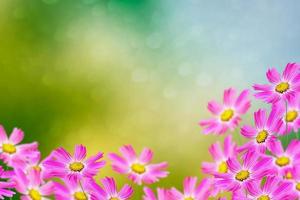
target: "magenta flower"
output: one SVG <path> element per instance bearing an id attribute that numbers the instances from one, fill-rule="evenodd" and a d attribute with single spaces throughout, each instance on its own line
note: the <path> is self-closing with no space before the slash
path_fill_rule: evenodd
<path id="1" fill-rule="evenodd" d="M 112 167 L 115 172 L 122 174 L 127 174 L 129 179 L 137 184 L 141 185 L 142 183 L 151 184 L 158 181 L 161 178 L 165 178 L 169 173 L 165 171 L 168 166 L 166 162 L 155 164 L 150 164 L 153 156 L 153 152 L 148 148 L 144 148 L 140 156 L 137 156 L 135 151 L 131 145 L 126 145 L 122 147 L 121 146 L 120 150 L 122 157 L 114 153 L 108 155 L 112 162 Z"/>
<path id="2" fill-rule="evenodd" d="M 65 179 L 64 181 L 65 185 L 64 185 L 60 183 L 55 183 L 55 199 L 58 200 L 67 200 L 65 199 L 72 200 L 90 200 L 92 194 L 95 190 L 96 189 L 92 186 L 95 185 L 95 184 L 93 180 L 87 178 L 83 178 L 81 182 L 75 181 L 71 179 Z"/>
<path id="3" fill-rule="evenodd" d="M 204 179 L 199 183 L 201 184 L 197 185 L 197 177 L 186 177 L 183 184 L 184 188 L 182 193 L 173 187 L 170 191 L 175 198 L 173 199 L 178 200 L 199 200 L 208 199 L 208 198 L 210 195 L 210 190 L 212 186 L 212 183 L 210 179 Z"/>
<path id="4" fill-rule="evenodd" d="M 293 186 L 292 187 L 289 191 L 290 193 L 294 193 L 299 199 L 300 197 L 300 170 L 299 166 L 297 166 L 287 172 L 287 176 L 285 176 L 286 180 L 290 182 Z"/>
<path id="5" fill-rule="evenodd" d="M 105 161 L 98 161 L 103 157 L 103 153 L 100 152 L 94 156 L 90 157 L 91 158 L 86 159 L 86 148 L 82 145 L 76 145 L 74 154 L 73 158 L 65 149 L 61 148 L 56 149 L 51 155 L 52 159 L 48 159 L 43 163 L 44 167 L 48 169 L 50 177 L 58 177 L 64 179 L 64 178 L 71 179 L 76 182 L 85 177 L 87 178 L 91 178 L 97 174 L 101 168 L 105 165 Z"/>
<path id="6" fill-rule="evenodd" d="M 8 166 L 13 167 L 24 167 L 26 164 L 26 160 L 31 158 L 35 156 L 38 151 L 37 150 L 38 145 L 36 142 L 29 144 L 19 144 L 23 139 L 24 138 L 24 134 L 22 130 L 15 128 L 14 128 L 12 133 L 9 138 L 8 138 L 3 126 L 0 125 L 0 159 L 4 161 Z"/>
<path id="7" fill-rule="evenodd" d="M 154 192 L 149 188 L 148 187 L 144 187 L 144 193 L 143 200 L 175 200 L 175 197 L 173 197 L 170 191 L 165 189 L 158 188 L 157 191 L 157 198 Z"/>
<path id="8" fill-rule="evenodd" d="M 266 102 L 269 103 L 275 103 L 279 101 L 280 100 L 287 100 L 294 96 L 298 93 L 300 92 L 300 82 L 299 65 L 295 63 L 288 63 L 286 67 L 283 72 L 282 77 L 279 73 L 275 68 L 269 69 L 267 73 L 266 74 L 267 78 L 271 84 L 270 85 L 266 84 L 262 85 L 260 84 L 256 84 L 252 87 L 258 92 L 255 95 L 256 98 L 261 99 Z"/>
<path id="9" fill-rule="evenodd" d="M 255 127 L 256 128 L 250 127 L 252 126 L 244 125 L 241 129 L 241 134 L 247 138 L 251 139 L 248 143 L 244 144 L 239 150 L 243 150 L 251 148 L 253 148 L 258 151 L 264 154 L 267 147 L 269 150 L 270 142 L 275 139 L 277 134 L 283 124 L 281 119 L 280 116 L 276 110 L 277 109 L 273 109 L 270 114 L 268 118 L 266 110 L 260 109 L 254 113 Z"/>
<path id="10" fill-rule="evenodd" d="M 300 95 L 296 95 L 298 96 L 288 99 L 287 104 L 287 105 L 281 102 L 274 104 L 273 109 L 279 110 L 278 111 L 279 115 L 281 118 L 283 125 L 282 125 L 280 130 L 278 131 L 282 134 L 287 134 L 293 131 L 297 133 L 300 127 Z"/>
<path id="11" fill-rule="evenodd" d="M 22 170 L 18 169 L 16 170 L 15 171 L 15 176 L 13 179 L 16 184 L 16 190 L 22 195 L 21 198 L 23 200 L 37 200 L 48 199 L 46 198 L 53 194 L 54 190 L 54 185 L 52 181 L 46 182 L 41 178 L 41 174 L 39 172 L 35 170 L 31 170 L 29 173 L 25 174 Z"/>
<path id="12" fill-rule="evenodd" d="M 226 90 L 224 90 L 223 105 L 221 105 L 214 101 L 209 101 L 207 108 L 215 117 L 207 120 L 201 120 L 199 123 L 200 126 L 204 128 L 203 133 L 206 134 L 221 134 L 225 133 L 228 129 L 233 130 L 235 129 L 241 120 L 241 116 L 247 112 L 251 105 L 249 98 L 249 90 L 243 90 L 237 98 L 236 93 L 234 89 L 230 88 Z"/>
<path id="13" fill-rule="evenodd" d="M 0 199 L 5 199 L 5 197 L 11 197 L 16 193 L 10 190 L 15 187 L 15 183 L 10 180 L 14 174 L 14 172 L 12 171 L 4 171 L 1 165 L 0 168 L 0 179 L 2 179 L 2 181 L 0 181 Z M 4 182 L 3 179 L 8 179 L 8 181 Z"/>
<path id="14" fill-rule="evenodd" d="M 274 174 L 274 170 L 272 167 L 272 159 L 269 157 L 260 157 L 258 153 L 253 150 L 248 150 L 243 157 L 243 164 L 240 164 L 237 158 L 231 158 L 227 161 L 228 169 L 229 169 L 228 173 L 220 174 L 215 174 L 215 187 L 229 191 L 235 191 L 242 188 L 245 188 L 247 183 L 254 180 L 260 179 L 264 176 L 270 174 L 270 175 Z"/>
<path id="15" fill-rule="evenodd" d="M 94 200 L 125 200 L 130 199 L 133 193 L 133 188 L 128 185 L 127 184 L 122 187 L 120 191 L 117 190 L 117 188 L 115 180 L 112 178 L 107 177 L 101 180 L 103 187 L 102 189 L 98 184 L 94 184 L 94 192 L 93 190 L 91 199 Z"/>
<path id="16" fill-rule="evenodd" d="M 232 137 L 233 136 L 229 135 L 225 138 L 224 143 L 224 148 L 222 148 L 220 143 L 218 142 L 210 146 L 209 151 L 214 161 L 213 163 L 205 162 L 202 163 L 202 171 L 207 174 L 211 174 L 212 175 L 218 173 L 227 173 L 228 171 L 227 160 L 231 157 L 236 157 L 236 144 L 232 141 Z"/>
<path id="17" fill-rule="evenodd" d="M 299 164 L 300 158 L 300 141 L 296 140 L 292 140 L 289 144 L 285 151 L 280 141 L 276 140 L 277 141 L 272 141 L 272 143 L 270 146 L 270 151 L 273 156 L 272 155 L 273 161 L 273 165 L 276 170 L 277 168 L 278 173 L 283 176 L 286 176 L 286 172 L 292 169 L 297 164 Z"/>
<path id="18" fill-rule="evenodd" d="M 246 191 L 239 191 L 239 194 L 234 194 L 234 200 L 285 200 L 289 200 L 296 199 L 295 194 L 291 192 L 292 186 L 292 184 L 288 182 L 285 182 L 278 178 L 273 176 L 274 177 L 267 177 L 262 186 L 262 180 L 258 180 L 252 181 L 247 184 Z"/>

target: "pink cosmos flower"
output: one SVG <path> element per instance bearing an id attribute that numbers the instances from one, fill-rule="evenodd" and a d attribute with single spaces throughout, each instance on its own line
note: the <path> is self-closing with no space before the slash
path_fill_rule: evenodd
<path id="1" fill-rule="evenodd" d="M 233 195 L 233 200 L 286 200 L 290 200 L 294 199 L 295 200 L 296 198 L 295 194 L 291 192 L 292 186 L 292 184 L 288 182 L 285 182 L 278 178 L 273 176 L 274 177 L 267 177 L 264 184 L 262 185 L 262 180 L 258 180 L 252 181 L 248 183 L 246 188 L 246 192 L 241 190 Z"/>
<path id="2" fill-rule="evenodd" d="M 297 133 L 299 128 L 300 128 L 300 95 L 298 95 L 296 96 L 291 98 L 287 100 L 287 105 L 281 102 L 274 104 L 273 109 L 279 110 L 278 111 L 279 115 L 281 118 L 283 125 L 282 125 L 280 130 L 278 131 L 282 134 L 287 134 L 293 131 L 296 133 Z"/>
<path id="3" fill-rule="evenodd" d="M 10 180 L 14 174 L 14 172 L 12 171 L 4 171 L 1 165 L 0 168 L 0 179 L 2 179 L 2 181 L 0 181 L 0 199 L 5 199 L 5 197 L 11 197 L 16 193 L 10 190 L 11 188 L 12 190 L 15 186 L 15 183 L 11 181 Z M 9 179 L 8 181 L 4 182 L 3 179 Z"/>
<path id="4" fill-rule="evenodd" d="M 149 188 L 148 187 L 144 187 L 144 193 L 143 200 L 175 200 L 170 191 L 165 189 L 158 188 L 157 191 L 157 198 L 153 191 Z"/>
<path id="5" fill-rule="evenodd" d="M 118 192 L 115 180 L 112 178 L 107 177 L 101 180 L 103 187 L 103 188 L 96 184 L 94 186 L 95 189 L 94 190 L 92 193 L 92 195 L 91 199 L 94 200 L 125 200 L 130 199 L 133 193 L 133 188 L 128 185 L 127 184 L 123 186 L 119 192 Z"/>
<path id="6" fill-rule="evenodd" d="M 31 170 L 29 173 L 25 174 L 22 170 L 18 169 L 16 170 L 15 171 L 15 176 L 13 179 L 16 184 L 16 190 L 22 195 L 21 198 L 23 200 L 37 200 L 48 199 L 46 198 L 53 194 L 54 190 L 54 185 L 52 181 L 46 182 L 43 181 L 39 172 L 35 170 Z"/>
<path id="7" fill-rule="evenodd" d="M 236 144 L 232 141 L 232 137 L 233 136 L 229 135 L 225 138 L 224 143 L 224 148 L 222 148 L 221 144 L 218 142 L 210 146 L 209 151 L 212 156 L 214 160 L 214 162 L 213 163 L 205 162 L 202 163 L 202 170 L 204 173 L 212 175 L 218 173 L 227 173 L 228 171 L 227 160 L 231 157 L 236 157 L 237 152 L 236 151 Z"/>
<path id="8" fill-rule="evenodd" d="M 298 140 L 292 140 L 289 144 L 285 151 L 280 141 L 276 140 L 272 141 L 270 147 L 270 151 L 273 156 L 273 162 L 272 162 L 275 169 L 277 169 L 278 173 L 283 176 L 285 176 L 287 171 L 291 170 L 292 168 L 298 164 L 299 164 L 300 158 L 300 141 Z"/>
<path id="9" fill-rule="evenodd" d="M 203 133 L 206 134 L 221 134 L 225 133 L 228 129 L 233 130 L 235 129 L 241 120 L 241 116 L 247 112 L 251 105 L 249 98 L 249 90 L 243 90 L 237 98 L 236 95 L 236 91 L 232 88 L 228 88 L 230 89 L 224 90 L 223 105 L 221 105 L 214 101 L 209 102 L 207 107 L 210 112 L 214 115 L 214 118 L 209 119 L 200 121 L 198 124 L 204 128 Z"/>
<path id="10" fill-rule="evenodd" d="M 36 155 L 37 151 L 38 144 L 36 142 L 29 144 L 19 144 L 23 139 L 24 138 L 24 134 L 22 130 L 15 128 L 14 128 L 12 133 L 9 138 L 8 138 L 3 126 L 0 125 L 0 159 L 4 161 L 8 166 L 13 167 L 19 167 L 21 168 L 25 166 L 26 160 Z"/>
<path id="11" fill-rule="evenodd" d="M 65 179 L 64 181 L 65 185 L 64 185 L 60 183 L 55 183 L 55 199 L 58 200 L 67 200 L 65 199 L 72 200 L 90 200 L 92 194 L 95 190 L 96 189 L 92 186 L 96 184 L 94 182 L 92 179 L 84 178 L 80 181 L 80 182 L 68 179 Z"/>
<path id="12" fill-rule="evenodd" d="M 228 169 L 229 169 L 228 173 L 222 174 L 215 174 L 215 186 L 228 191 L 235 191 L 239 189 L 244 188 L 249 181 L 260 179 L 266 175 L 272 175 L 275 173 L 272 167 L 272 159 L 269 157 L 260 157 L 260 155 L 253 150 L 248 150 L 242 158 L 243 160 L 243 164 L 239 163 L 238 158 L 231 158 L 227 161 Z"/>
<path id="13" fill-rule="evenodd" d="M 150 164 L 153 156 L 153 152 L 148 148 L 144 148 L 140 156 L 137 156 L 135 151 L 131 145 L 126 145 L 122 147 L 121 146 L 120 150 L 122 157 L 114 153 L 108 155 L 112 162 L 112 167 L 115 172 L 122 174 L 127 174 L 129 179 L 137 184 L 141 185 L 142 183 L 151 184 L 158 181 L 161 178 L 165 178 L 169 173 L 165 171 L 168 166 L 166 162 L 155 164 Z"/>
<path id="14" fill-rule="evenodd" d="M 299 199 L 300 197 L 300 170 L 299 166 L 297 166 L 292 169 L 291 169 L 288 171 L 286 177 L 285 175 L 286 180 L 290 182 L 292 184 L 292 188 L 288 191 L 291 193 L 294 193 Z"/>
<path id="15" fill-rule="evenodd" d="M 105 165 L 105 161 L 98 161 L 103 157 L 103 153 L 100 152 L 94 156 L 90 157 L 91 158 L 86 159 L 86 148 L 82 145 L 76 145 L 74 154 L 73 158 L 65 149 L 61 148 L 56 149 L 51 155 L 52 159 L 48 159 L 43 163 L 44 167 L 49 170 L 49 176 L 52 177 L 66 178 L 71 179 L 76 182 L 84 177 L 88 178 L 92 178 L 94 176 L 98 173 L 100 168 L 101 168 Z"/>
<path id="16" fill-rule="evenodd" d="M 31 170 L 36 170 L 40 172 L 42 178 L 44 179 L 48 179 L 50 175 L 49 174 L 48 170 L 43 166 L 43 163 L 47 160 L 52 159 L 51 156 L 49 156 L 43 160 L 41 160 L 41 153 L 39 152 L 37 152 L 36 156 L 29 159 L 28 160 L 24 169 L 26 170 L 23 170 L 27 173 Z"/>
<path id="17" fill-rule="evenodd" d="M 201 184 L 197 185 L 197 177 L 186 177 L 183 184 L 184 185 L 184 189 L 183 193 L 174 188 L 173 187 L 170 191 L 174 197 L 175 200 L 199 200 L 208 199 L 208 198 L 210 195 L 210 190 L 212 186 L 211 180 L 209 179 L 204 179 L 199 183 Z"/>
<path id="18" fill-rule="evenodd" d="M 279 73 L 275 68 L 269 69 L 267 73 L 266 74 L 267 78 L 271 84 L 270 85 L 266 84 L 262 85 L 260 84 L 256 84 L 252 87 L 257 91 L 258 91 L 254 96 L 259 99 L 261 99 L 266 102 L 269 103 L 275 103 L 279 101 L 280 100 L 287 100 L 295 96 L 297 92 L 298 94 L 300 91 L 300 82 L 299 65 L 295 63 L 288 63 L 286 67 L 283 72 L 282 77 Z"/>
<path id="19" fill-rule="evenodd" d="M 275 139 L 278 132 L 282 126 L 283 125 L 282 121 L 280 117 L 276 111 L 276 109 L 273 109 L 270 114 L 268 118 L 266 110 L 260 109 L 254 113 L 255 127 L 256 128 L 250 127 L 252 126 L 244 125 L 241 129 L 241 134 L 247 138 L 251 139 L 252 140 L 245 144 L 239 149 L 241 151 L 246 149 L 253 148 L 258 151 L 265 154 L 265 150 L 270 147 L 270 142 Z"/>

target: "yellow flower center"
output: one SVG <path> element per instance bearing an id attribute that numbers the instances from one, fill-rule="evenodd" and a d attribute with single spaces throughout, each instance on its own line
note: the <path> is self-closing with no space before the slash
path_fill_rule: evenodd
<path id="1" fill-rule="evenodd" d="M 14 154 L 16 151 L 16 147 L 12 144 L 8 144 L 10 143 L 6 144 L 2 144 L 2 151 L 9 154 Z"/>
<path id="2" fill-rule="evenodd" d="M 110 200 L 119 200 L 119 198 L 115 197 L 111 197 Z"/>
<path id="3" fill-rule="evenodd" d="M 74 195 L 75 200 L 88 200 L 88 199 L 85 193 L 83 192 L 75 192 Z"/>
<path id="4" fill-rule="evenodd" d="M 221 173 L 227 173 L 228 171 L 228 167 L 226 162 L 224 161 L 220 163 L 218 167 L 218 172 Z"/>
<path id="5" fill-rule="evenodd" d="M 296 186 L 296 188 L 299 192 L 300 190 L 300 183 L 297 183 Z"/>
<path id="6" fill-rule="evenodd" d="M 230 120 L 233 116 L 234 115 L 234 111 L 231 109 L 227 109 L 223 111 L 220 117 L 222 121 L 226 121 L 226 122 Z"/>
<path id="7" fill-rule="evenodd" d="M 298 116 L 298 112 L 294 110 L 290 111 L 288 111 L 285 118 L 286 122 L 293 122 Z"/>
<path id="8" fill-rule="evenodd" d="M 249 171 L 245 170 L 242 170 L 238 172 L 235 177 L 237 179 L 235 180 L 243 181 L 249 178 L 250 176 L 250 175 Z"/>
<path id="9" fill-rule="evenodd" d="M 288 171 L 285 176 L 286 179 L 292 179 L 293 178 L 292 173 Z"/>
<path id="10" fill-rule="evenodd" d="M 144 165 L 137 163 L 133 164 L 132 164 L 131 168 L 133 172 L 138 173 L 136 174 L 141 174 L 145 173 L 146 169 Z"/>
<path id="11" fill-rule="evenodd" d="M 288 165 L 290 163 L 290 159 L 288 157 L 282 156 L 283 157 L 278 157 L 276 160 L 276 164 L 281 167 Z"/>
<path id="12" fill-rule="evenodd" d="M 36 165 L 37 166 L 33 166 L 32 169 L 40 172 L 42 170 L 40 166 Z"/>
<path id="13" fill-rule="evenodd" d="M 286 82 L 282 82 L 278 84 L 275 88 L 276 92 L 281 93 L 281 94 L 285 92 L 289 89 L 289 84 Z"/>
<path id="14" fill-rule="evenodd" d="M 192 197 L 185 197 L 184 200 L 194 200 L 194 198 Z"/>
<path id="15" fill-rule="evenodd" d="M 258 198 L 256 199 L 259 200 L 270 200 L 270 197 L 267 195 L 263 195 Z"/>
<path id="16" fill-rule="evenodd" d="M 257 143 L 264 143 L 266 140 L 268 136 L 268 132 L 265 130 L 260 131 L 257 135 L 256 138 Z"/>
<path id="17" fill-rule="evenodd" d="M 69 165 L 69 169 L 75 172 L 79 172 L 82 171 L 82 170 L 84 167 L 83 163 L 79 162 L 74 162 Z"/>
<path id="18" fill-rule="evenodd" d="M 32 190 L 29 190 L 29 195 L 32 200 L 41 200 L 42 198 L 41 194 L 39 193 L 40 192 L 34 189 L 30 189 Z"/>

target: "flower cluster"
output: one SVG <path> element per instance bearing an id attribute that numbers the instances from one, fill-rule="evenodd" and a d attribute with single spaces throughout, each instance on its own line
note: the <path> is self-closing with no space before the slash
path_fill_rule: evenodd
<path id="1" fill-rule="evenodd" d="M 13 130 L 9 137 L 2 126 L 0 126 L 0 159 L 4 167 L 0 167 L 0 199 L 11 198 L 16 194 L 20 195 L 22 200 L 44 200 L 54 198 L 60 200 L 123 200 L 132 199 L 134 191 L 132 184 L 143 187 L 144 193 L 142 197 L 135 199 L 152 200 L 198 200 L 213 199 L 226 200 L 230 193 L 233 200 L 293 200 L 300 199 L 300 139 L 287 140 L 288 146 L 283 145 L 282 138 L 293 134 L 297 136 L 300 125 L 300 65 L 293 63 L 289 63 L 281 75 L 274 69 L 270 69 L 266 74 L 270 84 L 262 85 L 256 83 L 253 87 L 256 92 L 254 96 L 270 105 L 270 110 L 260 109 L 254 112 L 254 126 L 244 125 L 240 128 L 238 137 L 243 137 L 247 142 L 238 145 L 233 139 L 231 134 L 226 135 L 223 144 L 217 142 L 211 145 L 209 150 L 214 162 L 202 162 L 201 169 L 207 177 L 199 181 L 197 177 L 186 177 L 183 181 L 183 191 L 174 187 L 168 188 L 159 188 L 155 191 L 149 186 L 168 176 L 167 162 L 152 163 L 153 151 L 148 148 L 144 148 L 139 155 L 131 145 L 125 145 L 120 148 L 118 153 L 108 153 L 109 162 L 105 161 L 103 152 L 99 152 L 88 158 L 86 146 L 76 145 L 73 154 L 61 147 L 54 150 L 46 158 L 42 159 L 36 142 L 27 144 L 20 144 L 24 137 L 23 131 L 17 128 Z M 213 100 L 208 103 L 208 110 L 214 115 L 211 119 L 199 121 L 204 134 L 215 134 L 221 137 L 229 131 L 233 132 L 241 122 L 243 116 L 250 108 L 250 90 L 243 90 L 238 96 L 235 89 L 229 87 L 224 93 L 222 105 Z M 102 174 L 102 170 L 108 163 L 115 172 L 126 176 L 130 182 L 118 190 L 116 180 L 110 176 L 97 180 L 97 175 Z"/>

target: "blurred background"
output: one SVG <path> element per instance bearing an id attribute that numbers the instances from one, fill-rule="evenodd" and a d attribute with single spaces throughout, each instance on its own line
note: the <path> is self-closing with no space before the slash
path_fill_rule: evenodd
<path id="1" fill-rule="evenodd" d="M 26 135 L 25 142 L 38 141 L 44 157 L 57 147 L 62 146 L 72 151 L 75 144 L 81 143 L 87 146 L 90 155 L 99 151 L 115 153 L 122 144 L 131 144 L 139 151 L 145 146 L 152 148 L 155 152 L 154 161 L 169 161 L 171 175 L 155 186 L 175 186 L 181 188 L 183 178 L 188 175 L 203 177 L 200 172 L 200 162 L 211 159 L 206 149 L 216 140 L 223 140 L 223 137 L 204 136 L 197 124 L 199 120 L 210 116 L 206 109 L 207 101 L 214 99 L 221 101 L 224 88 L 233 87 L 239 89 L 250 88 L 253 83 L 264 83 L 266 68 L 275 67 L 282 71 L 286 63 L 300 61 L 300 46 L 299 1 L 254 1 L 231 0 L 226 1 L 194 0 L 177 1 L 169 0 L 0 0 L 0 122 L 10 132 L 14 126 L 24 129 Z M 126 182 L 126 178 L 115 174 L 107 167 L 102 172 L 115 177 L 121 182 Z M 254 106 L 244 119 L 244 123 L 252 124 L 252 113 L 259 104 L 254 102 Z"/>

